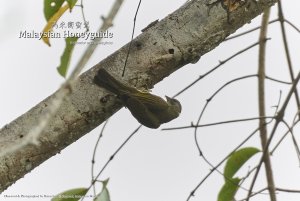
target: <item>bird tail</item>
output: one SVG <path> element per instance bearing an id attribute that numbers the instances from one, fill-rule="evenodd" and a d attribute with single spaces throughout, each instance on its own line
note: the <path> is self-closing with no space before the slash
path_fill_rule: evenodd
<path id="1" fill-rule="evenodd" d="M 100 68 L 97 73 L 95 77 L 94 78 L 94 83 L 99 86 L 104 88 L 117 95 L 120 95 L 120 93 L 126 86 L 117 80 L 104 69 L 102 68 Z"/>

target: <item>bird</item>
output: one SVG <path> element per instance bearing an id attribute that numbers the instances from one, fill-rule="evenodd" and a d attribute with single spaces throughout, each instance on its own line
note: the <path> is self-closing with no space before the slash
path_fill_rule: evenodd
<path id="1" fill-rule="evenodd" d="M 166 123 L 176 118 L 180 115 L 182 108 L 180 102 L 176 99 L 165 96 L 167 100 L 165 100 L 159 96 L 152 94 L 147 91 L 143 91 L 125 84 L 115 78 L 103 68 L 100 68 L 96 74 L 93 81 L 96 85 L 103 88 L 116 95 L 117 97 L 126 108 L 128 108 L 131 113 L 139 123 L 149 128 L 155 129 L 161 126 L 161 124 Z"/>

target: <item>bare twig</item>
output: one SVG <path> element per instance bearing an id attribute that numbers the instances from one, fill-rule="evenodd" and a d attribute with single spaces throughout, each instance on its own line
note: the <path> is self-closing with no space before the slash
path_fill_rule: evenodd
<path id="1" fill-rule="evenodd" d="M 258 82 L 259 110 L 259 114 L 260 116 L 264 116 L 266 115 L 265 108 L 265 60 L 266 44 L 264 40 L 267 36 L 267 32 L 269 16 L 270 14 L 270 9 L 266 9 L 263 14 L 259 39 L 260 43 L 259 48 L 259 55 Z M 266 146 L 267 140 L 267 130 L 266 123 L 265 119 L 260 119 L 259 121 L 260 133 L 261 144 L 263 149 L 266 153 L 264 156 L 264 160 L 267 180 L 269 193 L 271 201 L 276 201 L 275 187 L 272 167 L 271 163 L 270 156 L 268 149 L 264 150 Z"/>
<path id="2" fill-rule="evenodd" d="M 288 20 L 286 19 L 284 19 L 284 21 L 298 32 L 300 33 L 300 29 L 297 27 L 292 23 Z"/>
<path id="3" fill-rule="evenodd" d="M 262 26 L 258 26 L 254 28 L 253 28 L 239 34 L 234 35 L 227 38 L 224 40 L 226 41 L 237 38 L 250 33 L 260 29 L 261 27 Z M 275 22 L 279 21 L 279 19 L 275 19 L 273 20 L 268 22 L 268 24 L 273 24 Z"/>
<path id="4" fill-rule="evenodd" d="M 300 193 L 300 190 L 290 189 L 280 188 L 276 187 L 275 190 L 277 191 L 289 193 Z M 251 194 L 251 197 L 253 197 L 259 194 L 260 194 L 265 191 L 269 189 L 267 188 L 268 187 L 264 188 L 256 192 Z M 242 199 L 237 201 L 244 201 L 248 199 L 246 198 Z"/>
<path id="5" fill-rule="evenodd" d="M 284 22 L 284 17 L 281 2 L 281 0 L 278 0 L 278 15 L 280 23 L 282 35 L 282 39 L 284 44 L 286 58 L 287 60 L 289 71 L 292 83 L 293 81 L 294 83 L 294 75 L 292 63 L 289 50 L 287 39 Z M 294 92 L 297 105 L 298 111 L 300 108 L 300 102 L 299 98 L 298 91 L 296 88 Z M 300 115 L 299 113 L 299 117 L 300 119 Z"/>
<path id="6" fill-rule="evenodd" d="M 93 153 L 92 160 L 91 172 L 91 176 L 92 182 L 91 182 L 93 185 L 94 196 L 96 196 L 96 194 L 95 183 L 93 181 L 95 180 L 94 173 L 95 159 L 96 155 L 96 151 L 97 151 L 100 140 L 102 138 L 104 131 L 105 128 L 109 120 L 110 119 L 106 120 L 106 121 L 102 128 L 99 136 L 96 142 Z"/>
<path id="7" fill-rule="evenodd" d="M 215 92 L 215 93 L 206 100 L 206 103 L 202 109 L 198 119 L 196 125 L 199 125 L 199 123 L 202 118 L 204 113 L 208 106 L 208 105 L 211 101 L 222 89 L 231 84 L 235 82 L 249 78 L 257 77 L 259 75 L 255 74 L 252 74 L 254 75 L 241 76 L 243 77 L 236 78 L 232 80 L 231 80 L 223 85 L 218 89 Z M 200 154 L 201 155 L 203 154 L 198 143 L 197 137 L 197 133 L 198 132 L 194 132 L 194 137 L 196 144 L 197 147 Z M 195 131 L 197 130 L 197 127 L 195 127 Z M 275 80 L 273 79 L 269 79 L 273 81 Z"/>
<path id="8" fill-rule="evenodd" d="M 128 49 L 124 64 L 122 75 L 122 77 L 123 77 L 125 73 L 126 67 L 128 60 L 131 48 L 134 35 L 135 31 L 136 21 L 137 16 L 142 0 L 139 0 L 139 1 L 136 11 L 133 22 L 134 22 L 133 27 L 131 38 Z"/>
<path id="9" fill-rule="evenodd" d="M 254 28 L 253 28 L 239 34 L 234 35 L 227 38 L 224 40 L 226 41 L 234 39 L 248 34 L 260 29 L 261 27 L 262 26 L 258 26 Z M 295 30 L 300 33 L 300 29 L 291 22 L 289 20 L 285 19 L 282 20 L 287 23 L 289 25 Z M 274 23 L 275 22 L 277 22 L 281 20 L 279 19 L 275 19 L 268 22 L 269 26 L 270 25 Z"/>
<path id="10" fill-rule="evenodd" d="M 199 76 L 199 77 L 190 84 L 183 89 L 181 90 L 173 96 L 176 97 L 178 96 L 194 85 L 199 81 L 217 69 L 227 62 L 241 54 L 245 52 L 258 45 L 260 43 L 258 42 L 255 43 L 239 51 L 226 59 L 222 61 L 219 61 L 219 64 L 214 67 L 210 70 L 204 74 Z M 268 40 L 270 39 L 265 39 Z"/>
<path id="11" fill-rule="evenodd" d="M 263 154 L 259 163 L 251 184 L 248 194 L 248 196 L 246 200 L 249 201 L 254 186 L 260 170 L 261 166 L 263 162 L 263 159 L 266 153 L 266 150 L 268 150 L 270 144 L 274 136 L 278 126 L 282 119 L 283 119 L 284 113 L 289 102 L 291 98 L 292 94 L 293 94 L 300 79 L 300 72 L 299 72 L 284 102 L 281 108 L 276 116 L 274 125 L 269 138 L 264 149 Z"/>
<path id="12" fill-rule="evenodd" d="M 290 193 L 300 193 L 300 190 L 291 189 L 279 188 L 277 186 L 276 191 L 278 191 Z"/>
<path id="13" fill-rule="evenodd" d="M 260 190 L 251 194 L 250 197 L 253 197 L 259 194 L 260 194 L 265 191 L 269 189 L 268 188 L 264 188 Z M 249 196 L 248 197 L 243 199 L 237 201 L 246 201 Z"/>
<path id="14" fill-rule="evenodd" d="M 165 128 L 161 130 L 167 131 L 165 130 L 174 130 L 183 129 L 199 127 L 206 127 L 220 125 L 231 123 L 235 123 L 249 121 L 265 119 L 272 119 L 275 117 L 271 116 L 266 116 L 262 117 L 257 117 L 251 118 L 239 119 L 224 121 L 212 123 L 206 124 L 202 124 L 196 125 L 192 124 L 189 126 L 175 127 L 169 128 Z"/>
<path id="15" fill-rule="evenodd" d="M 298 158 L 299 166 L 300 164 L 300 151 L 299 146 L 295 137 L 293 130 L 293 126 L 290 126 L 283 118 L 282 122 L 288 129 L 288 130 L 291 135 L 292 140 L 296 153 L 296 154 Z"/>
<path id="16" fill-rule="evenodd" d="M 192 191 L 189 195 L 187 199 L 187 201 L 188 201 L 193 197 L 195 193 L 200 187 L 209 177 L 216 169 L 226 161 L 228 157 L 242 146 L 258 131 L 259 131 L 259 127 L 256 129 L 243 141 L 231 152 L 219 163 L 215 166 L 212 169 L 199 183 Z M 277 114 L 278 112 L 279 105 L 281 97 L 281 95 L 279 99 L 279 100 L 276 106 L 275 105 L 276 110 L 275 110 L 274 114 Z M 271 120 L 267 122 L 266 123 L 266 124 L 270 124 L 274 119 L 275 118 L 271 118 Z M 219 90 L 213 94 L 214 95 L 210 97 L 211 99 L 216 95 Z M 206 162 L 208 160 L 202 154 L 202 156 Z M 203 111 L 208 106 L 206 105 L 205 105 L 202 111 L 203 114 Z M 235 80 L 242 79 L 243 78 L 239 78 Z M 211 165 L 210 162 L 209 165 Z M 202 153 L 201 151 L 200 153 Z M 208 102 L 207 103 L 208 105 Z M 199 147 L 198 148 L 199 150 Z"/>
<path id="17" fill-rule="evenodd" d="M 279 146 L 288 134 L 290 133 L 292 134 L 293 132 L 294 127 L 300 122 L 298 118 L 299 113 L 300 111 L 296 111 L 298 112 L 295 114 L 293 122 L 291 126 L 290 126 L 284 121 L 283 121 L 285 125 L 286 125 L 288 129 L 282 137 L 277 143 L 274 147 L 270 153 L 272 155 L 273 155 L 275 151 Z M 293 138 L 296 138 L 292 135 L 292 137 L 294 144 L 296 143 L 297 145 L 296 139 Z M 298 145 L 294 148 L 296 148 L 297 155 L 298 155 L 299 151 L 297 150 L 299 150 Z"/>
<path id="18" fill-rule="evenodd" d="M 85 29 L 86 27 L 86 32 L 90 31 L 89 30 L 89 27 L 86 19 L 84 11 L 83 0 L 81 0 L 80 6 L 81 10 L 81 12 L 84 23 Z"/>
<path id="19" fill-rule="evenodd" d="M 259 128 L 257 128 L 245 139 L 232 151 L 225 157 L 212 169 L 210 171 L 199 183 L 191 192 L 188 197 L 186 201 L 188 201 L 193 197 L 195 193 L 201 186 L 209 177 L 212 173 L 224 163 L 233 153 L 241 147 L 256 134 L 259 130 Z M 272 121 L 267 122 L 269 123 Z"/>

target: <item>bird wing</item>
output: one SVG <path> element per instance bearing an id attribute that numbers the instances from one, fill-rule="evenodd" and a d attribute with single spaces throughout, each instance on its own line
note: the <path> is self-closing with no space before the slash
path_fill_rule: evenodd
<path id="1" fill-rule="evenodd" d="M 142 124 L 150 128 L 158 128 L 160 125 L 161 124 L 158 117 L 157 118 L 154 112 L 153 114 L 150 110 L 149 112 L 149 108 L 144 105 L 140 100 L 133 97 L 128 97 L 126 104 L 126 106 L 130 111 L 135 118 Z"/>
<path id="2" fill-rule="evenodd" d="M 162 111 L 168 109 L 169 105 L 168 104 L 165 100 L 158 96 L 148 93 L 142 92 L 138 92 L 140 93 L 128 93 L 123 95 L 127 96 L 131 98 L 139 101 L 147 107 L 149 111 Z"/>

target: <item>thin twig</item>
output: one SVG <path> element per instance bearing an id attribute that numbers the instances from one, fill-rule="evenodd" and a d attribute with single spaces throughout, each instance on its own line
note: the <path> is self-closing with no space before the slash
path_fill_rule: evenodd
<path id="1" fill-rule="evenodd" d="M 259 54 L 258 59 L 259 57 L 258 78 L 258 86 L 259 108 L 259 114 L 260 116 L 264 116 L 266 115 L 265 108 L 265 60 L 266 44 L 264 40 L 267 36 L 267 32 L 268 24 L 270 13 L 270 8 L 269 8 L 264 11 L 262 19 L 261 28 L 259 39 L 260 42 L 259 47 Z M 259 120 L 260 134 L 261 144 L 263 149 L 266 153 L 264 156 L 264 161 L 265 167 L 268 186 L 269 193 L 271 201 L 276 201 L 275 186 L 272 167 L 271 162 L 269 151 L 264 149 L 266 146 L 268 135 L 265 119 L 261 119 Z"/>
<path id="2" fill-rule="evenodd" d="M 203 124 L 197 125 L 192 124 L 189 126 L 175 127 L 169 128 L 165 128 L 161 130 L 167 131 L 165 130 L 174 130 L 183 129 L 199 127 L 206 127 L 219 125 L 231 123 L 235 123 L 249 121 L 264 119 L 270 119 L 275 118 L 272 116 L 266 116 L 262 117 L 257 117 L 251 118 L 239 119 L 224 121 L 211 123 L 207 124 Z"/>
<path id="3" fill-rule="evenodd" d="M 255 167 L 254 167 L 250 170 L 248 170 L 248 173 L 243 177 L 239 179 L 241 179 L 240 184 L 242 184 L 245 180 L 246 182 L 247 177 L 248 179 L 250 175 L 256 170 L 257 166 Z"/>
<path id="4" fill-rule="evenodd" d="M 286 136 L 290 133 L 291 133 L 292 138 L 296 152 L 298 157 L 299 165 L 300 167 L 300 150 L 297 142 L 295 137 L 293 133 L 294 133 L 293 130 L 294 128 L 299 122 L 298 116 L 300 111 L 298 110 L 294 117 L 293 122 L 293 123 L 290 127 L 287 122 L 283 120 L 284 125 L 285 124 L 288 129 L 281 139 L 278 142 L 274 147 L 270 153 L 272 155 L 282 142 Z"/>
<path id="5" fill-rule="evenodd" d="M 282 38 L 284 45 L 286 58 L 287 60 L 289 71 L 292 83 L 293 81 L 294 83 L 294 75 L 292 63 L 290 55 L 290 53 L 288 45 L 287 39 L 284 22 L 284 16 L 282 7 L 281 2 L 281 0 L 278 0 L 278 15 L 280 23 L 281 28 Z M 300 108 L 300 102 L 299 98 L 298 91 L 296 88 L 294 92 L 297 105 L 298 111 Z M 299 117 L 300 119 L 300 115 L 299 113 Z"/>
<path id="6" fill-rule="evenodd" d="M 299 72 L 284 102 L 281 108 L 276 116 L 274 125 L 269 138 L 265 147 L 260 161 L 258 165 L 258 167 L 253 178 L 248 194 L 247 201 L 249 201 L 251 195 L 261 167 L 263 162 L 264 155 L 266 154 L 266 150 L 268 150 L 270 144 L 274 136 L 278 126 L 282 119 L 283 119 L 284 113 L 291 98 L 292 94 L 293 94 L 300 79 L 300 72 Z"/>
<path id="7" fill-rule="evenodd" d="M 300 193 L 300 190 L 289 189 L 279 188 L 277 186 L 276 191 L 278 191 L 290 193 Z"/>
<path id="8" fill-rule="evenodd" d="M 237 38 L 250 33 L 260 29 L 262 27 L 258 26 L 254 28 L 253 28 L 239 34 L 234 35 L 229 37 L 224 40 L 225 41 L 226 41 Z M 288 20 L 287 19 L 283 19 L 284 21 L 285 22 L 298 32 L 300 33 L 300 29 L 297 27 L 292 23 Z M 281 20 L 279 19 L 275 19 L 268 22 L 269 25 L 275 23 L 273 22 L 277 22 Z"/>
<path id="9" fill-rule="evenodd" d="M 253 197 L 259 194 L 263 194 L 261 193 L 269 189 L 266 187 L 266 188 L 264 188 L 258 191 L 251 194 L 250 197 Z M 240 200 L 236 200 L 239 201 L 246 201 L 248 197 Z"/>
<path id="10" fill-rule="evenodd" d="M 286 84 L 291 85 L 292 83 L 293 82 L 288 82 L 280 80 L 270 77 L 266 75 L 265 74 L 265 79 L 266 79 L 276 82 L 283 84 Z"/>
<path id="11" fill-rule="evenodd" d="M 91 184 L 88 188 L 87 190 L 89 191 L 96 181 L 98 181 L 98 179 L 101 175 L 103 172 L 114 158 L 125 146 L 129 141 L 142 127 L 142 125 L 139 125 L 126 139 L 119 147 L 109 158 L 105 164 L 96 176 Z M 82 197 L 81 200 L 82 201 L 84 200 L 84 197 Z"/>
<path id="12" fill-rule="evenodd" d="M 228 85 L 240 80 L 246 79 L 247 78 L 258 77 L 258 74 L 252 74 L 254 75 L 249 75 L 240 77 L 232 80 L 226 83 L 217 90 L 216 91 L 215 93 L 206 100 L 206 103 L 202 109 L 198 119 L 196 125 L 198 125 L 204 113 L 204 112 L 208 106 L 209 102 L 224 88 Z M 195 132 L 194 133 L 194 138 L 197 148 L 201 157 L 202 153 L 203 154 L 201 150 L 200 146 L 198 142 L 197 136 L 197 132 Z M 287 84 L 291 84 L 289 83 L 272 78 L 266 76 L 269 80 L 274 81 L 280 83 Z M 195 131 L 196 131 L 197 127 L 195 127 Z"/>
<path id="13" fill-rule="evenodd" d="M 86 27 L 86 32 L 90 31 L 89 30 L 89 27 L 85 16 L 84 11 L 83 0 L 81 0 L 80 6 L 81 8 L 81 12 L 84 23 L 85 29 Z"/>
<path id="14" fill-rule="evenodd" d="M 91 182 L 92 184 L 95 178 L 94 177 L 94 168 L 95 164 L 96 152 L 99 147 L 98 146 L 101 138 L 102 138 L 104 131 L 105 128 L 109 120 L 110 119 L 106 120 L 106 121 L 102 128 L 99 136 L 96 142 L 93 152 L 92 160 L 91 173 L 92 182 Z M 96 194 L 95 184 L 93 186 L 94 196 L 95 198 Z"/>
<path id="15" fill-rule="evenodd" d="M 195 193 L 200 187 L 209 177 L 212 173 L 224 163 L 233 153 L 241 147 L 249 140 L 258 132 L 259 128 L 257 128 L 245 139 L 227 155 L 212 169 L 210 171 L 199 183 L 191 192 L 188 197 L 186 201 L 188 201 L 193 197 Z M 271 123 L 271 121 L 270 120 L 267 124 Z"/>
<path id="16" fill-rule="evenodd" d="M 133 27 L 131 38 L 128 49 L 126 57 L 124 64 L 122 75 L 122 77 L 124 76 L 126 67 L 127 65 L 128 60 L 131 48 L 134 35 L 135 30 L 136 22 L 137 15 L 141 4 L 142 0 L 139 0 L 139 1 L 136 11 L 134 18 L 134 22 Z"/>
<path id="17" fill-rule="evenodd" d="M 272 155 L 273 155 L 275 151 L 276 151 L 279 146 L 290 132 L 290 129 L 288 129 L 276 144 L 270 153 Z M 297 121 L 293 123 L 293 125 L 289 128 L 292 128 L 296 126 L 300 121 L 298 119 Z M 298 113 L 297 114 L 298 116 Z"/>
<path id="18" fill-rule="evenodd" d="M 281 188 L 276 187 L 275 190 L 277 191 L 289 193 L 300 193 L 300 190 L 289 189 Z M 256 192 L 251 194 L 251 198 L 252 197 L 256 195 L 260 194 L 264 191 L 268 190 L 267 186 L 266 188 L 264 188 Z M 246 198 L 242 199 L 237 201 L 244 201 L 248 199 Z"/>
<path id="19" fill-rule="evenodd" d="M 235 82 L 249 78 L 257 76 L 256 74 L 254 75 L 249 75 L 240 77 L 232 80 L 226 83 L 217 90 L 216 91 L 211 97 L 206 100 L 206 103 L 200 113 L 199 117 L 198 117 L 196 125 L 199 125 L 201 120 L 208 105 L 215 96 L 227 86 Z M 202 156 L 203 154 L 203 153 L 198 142 L 197 135 L 197 133 L 198 127 L 195 127 L 194 132 L 194 138 L 197 148 L 199 152 L 199 155 Z"/>
<path id="20" fill-rule="evenodd" d="M 290 134 L 291 134 L 292 141 L 295 149 L 299 164 L 300 166 L 300 150 L 296 139 L 293 131 L 293 127 L 289 126 L 289 125 L 283 118 L 282 122 L 288 129 Z"/>
<path id="21" fill-rule="evenodd" d="M 254 28 L 253 28 L 239 34 L 237 34 L 233 36 L 231 36 L 225 39 L 224 41 L 226 41 L 237 38 L 250 33 L 260 29 L 261 27 L 262 26 L 258 26 Z M 275 19 L 273 20 L 268 22 L 268 24 L 271 24 L 275 22 L 279 21 L 279 19 Z"/>
<path id="22" fill-rule="evenodd" d="M 181 90 L 173 96 L 176 97 L 178 96 L 194 85 L 199 81 L 214 71 L 227 62 L 241 54 L 245 52 L 258 45 L 260 43 L 258 42 L 255 43 L 239 51 L 226 59 L 222 61 L 219 61 L 219 64 L 214 67 L 210 70 L 204 74 L 199 76 L 199 77 L 190 84 L 183 89 Z M 270 39 L 265 39 L 268 40 Z"/>
<path id="23" fill-rule="evenodd" d="M 202 118 L 206 109 L 207 109 L 208 105 L 215 96 L 224 88 L 230 84 L 234 83 L 235 82 L 249 78 L 255 77 L 259 76 L 256 74 L 252 74 L 254 75 L 241 76 L 243 77 L 236 78 L 226 83 L 217 90 L 216 90 L 214 94 L 206 100 L 206 103 L 202 109 L 198 119 L 196 125 L 199 125 L 200 121 Z M 200 148 L 200 146 L 198 142 L 197 135 L 197 127 L 195 127 L 194 137 L 196 145 L 198 149 L 200 155 L 202 155 L 203 154 Z M 274 79 L 270 79 L 270 80 L 275 81 Z"/>
<path id="24" fill-rule="evenodd" d="M 195 193 L 200 187 L 209 177 L 216 169 L 226 161 L 228 157 L 242 146 L 258 131 L 259 131 L 259 128 L 257 128 L 241 143 L 229 154 L 219 163 L 214 167 L 212 169 L 199 183 L 192 191 L 189 195 L 187 199 L 187 201 L 188 201 L 193 197 Z M 278 110 L 281 98 L 281 96 L 280 95 L 277 106 L 275 107 L 276 109 L 274 113 L 275 114 L 279 113 L 278 112 L 277 110 Z M 202 158 L 203 157 L 206 162 L 207 160 L 200 149 L 200 147 L 198 147 L 198 148 L 202 154 Z M 274 118 L 271 118 L 271 120 L 267 122 L 266 123 L 266 124 L 270 124 L 272 122 Z M 211 99 L 216 95 L 219 90 L 213 94 L 210 98 Z M 203 112 L 207 106 L 208 102 L 207 102 L 202 111 L 203 114 Z M 228 84 L 226 84 L 221 87 L 221 88 L 227 85 Z M 243 78 L 239 78 L 235 80 L 242 79 Z M 250 77 L 252 76 L 251 74 Z M 245 79 L 244 77 L 243 79 Z M 210 166 L 210 163 L 209 164 Z"/>
<path id="25" fill-rule="evenodd" d="M 292 23 L 286 19 L 283 20 L 298 32 L 300 33 L 300 29 L 297 27 Z"/>

